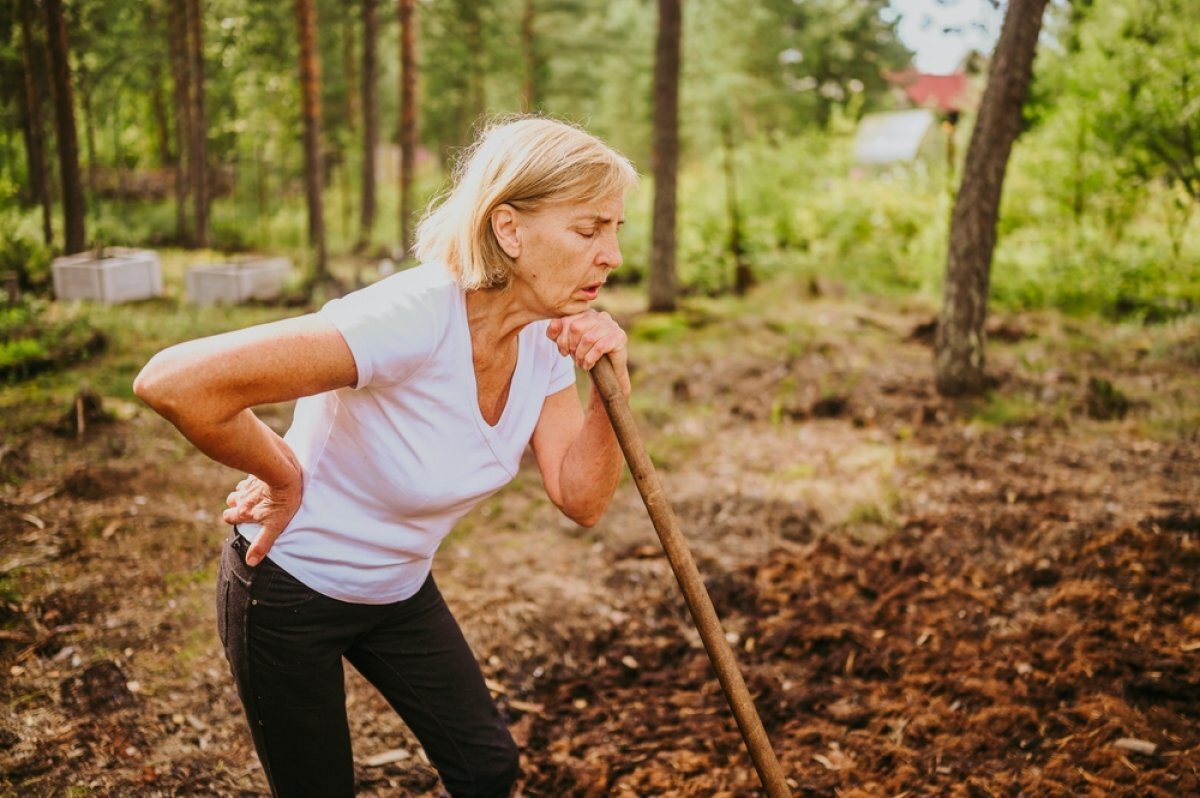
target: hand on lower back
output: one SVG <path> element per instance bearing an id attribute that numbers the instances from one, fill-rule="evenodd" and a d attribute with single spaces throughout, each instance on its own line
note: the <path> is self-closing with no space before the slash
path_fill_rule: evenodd
<path id="1" fill-rule="evenodd" d="M 263 559 L 299 509 L 302 496 L 302 480 L 297 462 L 296 479 L 287 485 L 272 486 L 253 476 L 243 479 L 227 497 L 228 508 L 223 513 L 223 519 L 227 524 L 256 523 L 261 524 L 261 531 L 247 552 L 246 561 L 248 565 L 255 566 Z"/>

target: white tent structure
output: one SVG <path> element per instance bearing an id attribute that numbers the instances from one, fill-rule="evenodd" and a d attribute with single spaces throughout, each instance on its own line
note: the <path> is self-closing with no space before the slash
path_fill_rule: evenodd
<path id="1" fill-rule="evenodd" d="M 854 163 L 863 166 L 884 166 L 915 162 L 921 155 L 932 155 L 937 152 L 936 144 L 940 131 L 934 112 L 926 108 L 867 114 L 859 123 L 853 147 Z"/>

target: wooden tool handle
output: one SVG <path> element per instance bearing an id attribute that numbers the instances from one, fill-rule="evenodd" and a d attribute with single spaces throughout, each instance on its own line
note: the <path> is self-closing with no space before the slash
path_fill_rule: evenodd
<path id="1" fill-rule="evenodd" d="M 634 479 L 682 592 L 750 754 L 757 772 L 769 798 L 791 798 L 790 790 L 725 636 L 718 617 L 641 437 L 608 355 L 597 361 L 590 373 L 603 402 Z"/>

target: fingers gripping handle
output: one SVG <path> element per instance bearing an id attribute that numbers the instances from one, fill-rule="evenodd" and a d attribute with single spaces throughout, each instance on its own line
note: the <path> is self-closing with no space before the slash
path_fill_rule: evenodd
<path id="1" fill-rule="evenodd" d="M 610 360 L 606 354 L 595 364 L 590 373 L 603 402 L 632 474 L 683 594 L 755 766 L 756 770 L 769 798 L 790 798 L 791 793 L 728 643 L 710 598 L 647 452 Z"/>

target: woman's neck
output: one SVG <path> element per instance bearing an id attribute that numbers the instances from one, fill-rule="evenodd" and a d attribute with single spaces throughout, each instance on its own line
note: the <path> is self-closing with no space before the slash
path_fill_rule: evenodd
<path id="1" fill-rule="evenodd" d="M 483 352 L 487 348 L 500 348 L 517 336 L 526 325 L 546 317 L 529 309 L 521 300 L 516 291 L 510 287 L 472 290 L 466 292 L 466 310 L 469 327 L 476 352 Z"/>

